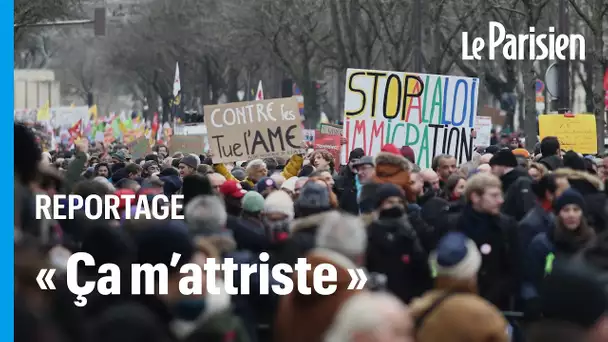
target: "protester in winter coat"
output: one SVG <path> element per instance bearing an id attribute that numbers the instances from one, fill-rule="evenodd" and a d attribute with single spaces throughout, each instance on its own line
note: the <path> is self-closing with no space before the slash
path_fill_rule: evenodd
<path id="1" fill-rule="evenodd" d="M 597 276 L 597 273 L 585 264 L 578 261 L 557 263 L 554 271 L 546 278 L 540 291 L 541 295 L 540 305 L 543 318 L 529 327 L 526 342 L 569 342 L 573 341 L 592 342 L 602 342 L 608 340 L 608 298 L 605 291 L 605 286 Z"/>
<path id="2" fill-rule="evenodd" d="M 538 234 L 529 245 L 524 268 L 524 284 L 525 300 L 529 301 L 528 306 L 534 306 L 534 301 L 538 296 L 540 286 L 545 276 L 552 271 L 554 260 L 561 259 L 568 259 L 587 246 L 595 236 L 593 228 L 588 225 L 584 216 L 586 204 L 582 195 L 573 189 L 568 189 L 554 202 L 553 207 L 556 217 L 555 227 L 552 231 Z"/>
<path id="3" fill-rule="evenodd" d="M 197 168 L 200 163 L 199 158 L 193 155 L 188 155 L 184 157 L 179 161 L 178 170 L 181 178 L 182 177 L 183 178 L 190 175 L 195 175 L 196 173 Z"/>
<path id="4" fill-rule="evenodd" d="M 326 217 L 321 223 L 316 238 L 316 248 L 310 251 L 306 256 L 306 260 L 311 266 L 311 270 L 306 273 L 307 284 L 312 284 L 313 274 L 316 267 L 321 264 L 331 264 L 337 269 L 336 291 L 331 296 L 325 296 L 318 293 L 312 288 L 312 295 L 302 294 L 297 287 L 289 294 L 280 298 L 276 324 L 274 342 L 321 342 L 341 308 L 350 298 L 362 290 L 347 290 L 348 285 L 352 281 L 347 269 L 357 268 L 362 260 L 365 252 L 367 239 L 366 232 L 362 222 L 356 217 L 333 212 Z M 297 284 L 297 273 L 293 273 L 292 280 Z"/>
<path id="5" fill-rule="evenodd" d="M 608 288 L 608 277 L 604 275 L 608 274 L 608 232 L 603 232 L 586 247 L 577 257 L 580 261 L 585 263 L 594 268 L 599 273 L 603 276 L 600 277 Z"/>
<path id="6" fill-rule="evenodd" d="M 264 198 L 258 193 L 254 191 L 250 191 L 245 194 L 241 200 L 242 211 L 240 216 L 232 226 L 230 220 L 232 219 L 228 218 L 228 226 L 232 231 L 238 250 L 249 251 L 256 254 L 269 250 L 273 238 L 270 234 L 266 232 L 262 219 L 262 213 L 264 206 Z"/>
<path id="7" fill-rule="evenodd" d="M 489 341 L 504 342 L 510 341 L 509 326 L 496 307 L 477 295 L 477 286 L 476 279 L 482 263 L 482 257 L 475 242 L 460 233 L 449 233 L 440 240 L 437 250 L 430 256 L 430 263 L 434 269 L 436 276 L 434 289 L 428 292 L 422 297 L 414 300 L 410 306 L 415 323 L 416 342 L 433 342 L 456 341 L 483 342 Z"/>
<path id="8" fill-rule="evenodd" d="M 548 170 L 553 171 L 563 166 L 563 162 L 561 158 L 561 153 L 560 144 L 558 138 L 553 136 L 543 138 L 540 144 L 540 148 L 542 156 L 538 161 L 541 164 L 545 166 Z"/>
<path id="9" fill-rule="evenodd" d="M 531 178 L 535 181 L 539 181 L 542 177 L 548 173 L 547 167 L 542 164 L 538 163 L 531 163 L 529 168 L 528 169 L 528 173 Z"/>
<path id="10" fill-rule="evenodd" d="M 447 180 L 446 185 L 444 189 L 444 193 L 446 200 L 451 201 L 457 201 L 461 198 L 464 193 L 465 188 L 466 184 L 466 178 L 459 174 L 454 174 L 449 176 Z"/>
<path id="11" fill-rule="evenodd" d="M 413 297 L 419 296 L 431 287 L 431 276 L 427 261 L 428 255 L 416 231 L 408 219 L 404 201 L 401 191 L 398 187 L 392 184 L 382 184 L 378 189 L 376 195 L 376 211 L 377 219 L 368 227 L 368 246 L 366 254 L 366 266 L 369 271 L 385 275 L 387 279 L 387 289 L 400 298 L 404 303 L 408 303 Z"/>
<path id="12" fill-rule="evenodd" d="M 565 168 L 555 171 L 556 176 L 566 177 L 571 188 L 575 189 L 584 197 L 587 206 L 586 217 L 589 224 L 595 228 L 597 232 L 601 232 L 605 230 L 608 223 L 608 215 L 606 211 L 608 203 L 606 195 L 604 192 L 604 184 L 599 178 L 585 171 L 582 159 L 576 155 L 572 156 L 571 152 L 567 152 L 568 158 L 564 160 L 573 168 Z"/>
<path id="13" fill-rule="evenodd" d="M 269 177 L 261 177 L 263 178 L 259 179 L 254 188 L 258 193 L 262 194 L 263 197 L 267 197 L 271 192 L 276 191 L 280 188 L 279 187 L 273 179 Z"/>
<path id="14" fill-rule="evenodd" d="M 357 339 L 368 341 L 387 341 L 414 342 L 413 329 L 413 322 L 408 308 L 397 298 L 390 294 L 382 292 L 361 292 L 345 302 L 338 312 L 331 326 L 325 334 L 324 342 L 345 342 Z"/>
<path id="15" fill-rule="evenodd" d="M 411 167 L 409 162 L 400 154 L 395 154 L 387 152 L 381 152 L 377 154 L 375 161 L 375 175 L 373 178 L 373 182 L 381 184 L 386 183 L 391 183 L 396 185 L 403 191 L 408 203 L 415 203 L 416 199 L 416 195 L 410 188 L 410 171 Z"/>
<path id="16" fill-rule="evenodd" d="M 556 197 L 556 193 L 557 187 L 554 175 L 550 174 L 544 176 L 538 181 L 532 184 L 532 189 L 537 199 L 535 207 L 530 210 L 518 224 L 518 230 L 520 238 L 520 247 L 525 251 L 534 237 L 540 233 L 547 233 L 553 230 L 555 219 L 553 212 L 553 202 Z"/>
<path id="17" fill-rule="evenodd" d="M 424 207 L 425 203 L 429 200 L 435 197 L 442 197 L 443 195 L 441 190 L 441 186 L 439 177 L 436 172 L 431 169 L 424 169 L 420 171 L 420 175 L 423 181 L 423 186 L 422 195 L 418 195 L 417 203 L 422 207 Z"/>
<path id="18" fill-rule="evenodd" d="M 456 159 L 452 156 L 447 154 L 443 154 L 435 157 L 432 162 L 432 170 L 436 172 L 439 177 L 440 183 L 440 188 L 444 188 L 446 183 L 449 176 L 457 172 Z"/>
<path id="19" fill-rule="evenodd" d="M 329 170 L 333 177 L 334 171 L 335 173 L 336 167 L 335 162 L 333 156 L 326 150 L 315 150 L 308 158 L 310 165 L 314 166 L 316 170 Z"/>
<path id="20" fill-rule="evenodd" d="M 339 198 L 339 205 L 341 209 L 355 215 L 359 213 L 359 209 L 357 203 L 358 194 L 360 190 L 360 179 L 358 179 L 356 169 L 359 165 L 360 160 L 364 157 L 363 149 L 359 148 L 350 152 L 349 157 L 348 165 L 342 169 L 336 182 L 336 187 L 340 195 Z M 373 158 L 368 157 L 372 159 L 372 168 L 373 166 Z"/>
<path id="21" fill-rule="evenodd" d="M 205 196 L 213 194 L 213 190 L 209 181 L 207 177 L 196 174 L 192 174 L 185 177 L 183 177 L 183 185 L 181 191 L 183 195 L 183 208 L 194 198 L 201 195 Z"/>
<path id="22" fill-rule="evenodd" d="M 170 196 L 177 193 L 181 190 L 182 185 L 182 181 L 177 170 L 173 168 L 167 168 L 159 173 L 159 177 L 162 182 L 163 180 L 163 188 L 165 196 Z"/>
<path id="23" fill-rule="evenodd" d="M 99 163 L 94 166 L 94 174 L 95 176 L 99 176 L 107 178 L 110 178 L 111 176 L 110 168 L 108 164 L 106 163 Z"/>
<path id="24" fill-rule="evenodd" d="M 503 149 L 496 153 L 490 161 L 490 165 L 492 168 L 492 173 L 501 179 L 502 191 L 504 195 L 504 203 L 502 207 L 502 213 L 509 215 L 519 221 L 526 215 L 526 213 L 534 207 L 536 200 L 531 188 L 532 180 L 528 175 L 525 169 L 519 168 L 515 157 L 510 150 Z"/>
<path id="25" fill-rule="evenodd" d="M 375 208 L 376 199 L 375 196 L 378 187 L 383 184 L 376 183 L 372 181 L 361 186 L 361 190 L 358 199 L 359 211 L 361 215 L 367 215 L 373 212 Z"/>
<path id="26" fill-rule="evenodd" d="M 485 174 L 476 174 L 468 180 L 465 192 L 465 197 L 467 204 L 461 213 L 455 214 L 447 222 L 452 225 L 451 230 L 462 232 L 476 243 L 482 254 L 482 264 L 478 281 L 480 295 L 491 302 L 502 310 L 509 310 L 510 302 L 518 288 L 520 279 L 519 270 L 519 239 L 516 229 L 516 222 L 510 217 L 500 213 L 500 209 L 503 203 L 503 198 L 500 180 L 493 175 Z"/>

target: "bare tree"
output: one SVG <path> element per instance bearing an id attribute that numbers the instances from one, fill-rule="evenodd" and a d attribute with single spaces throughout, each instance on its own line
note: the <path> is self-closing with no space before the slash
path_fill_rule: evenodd
<path id="1" fill-rule="evenodd" d="M 608 18 L 608 2 L 605 0 L 592 0 L 586 1 L 584 5 L 580 5 L 576 1 L 570 0 L 570 5 L 591 31 L 591 43 L 589 49 L 591 73 L 588 74 L 589 82 L 592 86 L 591 90 L 593 95 L 593 108 L 596 118 L 598 142 L 598 152 L 604 152 L 605 128 L 605 109 L 604 100 L 603 75 L 608 65 L 608 56 L 605 55 L 604 46 L 605 23 Z"/>
<path id="2" fill-rule="evenodd" d="M 30 25 L 52 20 L 66 18 L 76 14 L 80 8 L 81 0 L 14 0 L 14 39 L 15 43 L 19 42 L 24 36 L 27 30 L 27 25 Z"/>
<path id="3" fill-rule="evenodd" d="M 164 113 L 169 113 L 176 62 L 180 64 L 182 70 L 181 79 L 183 89 L 193 89 L 191 82 L 199 76 L 201 61 L 205 56 L 204 51 L 206 46 L 203 34 L 205 32 L 201 22 L 204 14 L 204 9 L 201 3 L 195 0 L 155 0 L 142 9 L 142 14 L 137 19 L 127 23 L 107 42 L 105 59 L 110 65 L 124 72 L 124 77 L 139 85 L 153 113 L 161 105 Z M 164 121 L 170 120 L 170 115 L 163 115 Z M 156 98 L 160 98 L 161 102 L 157 103 Z"/>
<path id="4" fill-rule="evenodd" d="M 302 1 L 286 0 L 260 0 L 255 2 L 244 0 L 228 0 L 222 2 L 223 8 L 223 19 L 232 26 L 236 35 L 248 37 L 249 41 L 257 43 L 273 56 L 293 78 L 301 89 L 304 99 L 305 124 L 311 125 L 317 122 L 320 114 L 316 88 L 312 84 L 321 74 L 324 65 L 328 62 L 327 57 L 321 53 L 319 46 L 324 46 L 331 37 L 330 32 L 331 28 L 328 24 L 328 10 L 327 3 L 323 1 L 307 0 Z"/>

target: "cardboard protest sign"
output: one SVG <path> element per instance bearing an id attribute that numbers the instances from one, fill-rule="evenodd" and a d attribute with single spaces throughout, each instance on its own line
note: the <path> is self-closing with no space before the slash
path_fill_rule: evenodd
<path id="1" fill-rule="evenodd" d="M 348 153 L 356 148 L 362 148 L 367 156 L 379 153 L 383 145 L 391 143 L 399 148 L 405 145 L 413 148 L 418 165 L 422 168 L 429 168 L 434 157 L 441 154 L 449 154 L 455 157 L 459 164 L 472 159 L 474 140 L 472 133 L 477 113 L 477 102 L 479 87 L 478 78 L 385 71 L 347 69 L 345 93 L 344 135 L 347 141 L 346 153 L 342 154 L 342 163 L 346 165 Z"/>
<path id="2" fill-rule="evenodd" d="M 220 163 L 280 156 L 287 157 L 296 153 L 303 153 L 302 146 L 303 136 L 296 98 L 281 98 L 251 102 L 244 102 L 205 106 L 204 111 L 209 141 L 214 163 Z"/>
<path id="3" fill-rule="evenodd" d="M 341 126 L 334 125 L 328 124 L 321 124 L 319 130 L 315 133 L 314 150 L 322 149 L 326 150 L 331 153 L 334 158 L 335 163 L 339 163 L 342 145 L 341 144 L 341 138 L 343 134 L 343 130 Z"/>
<path id="4" fill-rule="evenodd" d="M 490 146 L 491 135 L 492 123 L 492 117 L 477 116 L 475 122 L 475 128 L 476 134 L 474 142 L 475 147 L 486 147 Z"/>
<path id="5" fill-rule="evenodd" d="M 141 137 L 135 141 L 132 145 L 131 150 L 130 148 L 131 154 L 133 159 L 142 158 L 144 158 L 147 154 L 151 152 L 148 139 L 145 138 L 145 137 Z"/>
<path id="6" fill-rule="evenodd" d="M 539 115 L 539 135 L 541 140 L 548 136 L 554 136 L 558 138 L 562 149 L 567 151 L 572 150 L 579 153 L 586 154 L 597 154 L 597 141 L 596 120 L 593 114 L 562 115 L 558 114 Z"/>
<path id="7" fill-rule="evenodd" d="M 205 135 L 175 135 L 171 137 L 170 146 L 170 150 L 173 152 L 192 153 L 198 155 L 204 153 L 205 149 Z"/>

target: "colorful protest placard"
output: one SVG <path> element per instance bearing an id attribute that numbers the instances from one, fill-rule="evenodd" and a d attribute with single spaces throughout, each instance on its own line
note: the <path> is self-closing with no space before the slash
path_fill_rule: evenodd
<path id="1" fill-rule="evenodd" d="M 596 120 L 593 114 L 562 115 L 558 114 L 539 115 L 539 135 L 541 140 L 548 136 L 554 136 L 558 138 L 562 150 L 572 150 L 579 153 L 586 154 L 597 154 L 597 141 Z"/>
<path id="2" fill-rule="evenodd" d="M 192 153 L 198 155 L 203 154 L 206 150 L 206 135 L 175 135 L 171 137 L 170 146 L 170 150 L 173 152 Z"/>
<path id="3" fill-rule="evenodd" d="M 474 128 L 477 106 L 479 83 L 477 78 L 384 71 L 352 69 L 347 69 L 345 95 L 344 136 L 347 141 L 346 153 L 342 154 L 342 163 L 345 164 L 349 152 L 358 147 L 363 148 L 366 155 L 375 155 L 380 151 L 383 145 L 391 143 L 399 148 L 405 145 L 410 146 L 414 150 L 417 162 L 421 168 L 429 168 L 434 157 L 441 154 L 449 154 L 455 157 L 459 164 L 471 160 L 475 141 L 471 133 Z"/>
<path id="4" fill-rule="evenodd" d="M 209 141 L 214 163 L 220 163 L 271 157 L 287 157 L 296 153 L 303 153 L 302 147 L 303 137 L 300 116 L 296 99 L 292 97 L 251 102 L 244 102 L 205 106 L 204 111 Z"/>
<path id="5" fill-rule="evenodd" d="M 328 124 L 321 124 L 318 130 L 315 135 L 314 148 L 316 150 L 322 149 L 326 150 L 331 153 L 334 158 L 335 163 L 340 162 L 341 147 L 341 138 L 343 134 L 343 130 L 341 126 L 339 126 Z"/>

